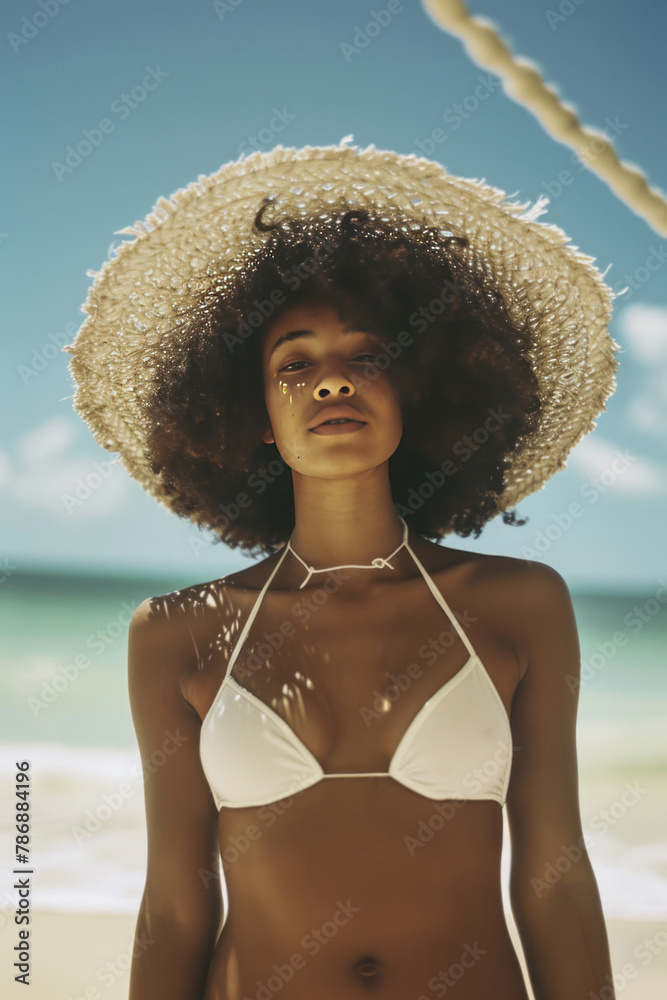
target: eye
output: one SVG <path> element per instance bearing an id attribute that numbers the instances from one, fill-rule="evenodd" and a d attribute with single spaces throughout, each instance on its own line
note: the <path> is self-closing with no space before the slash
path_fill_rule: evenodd
<path id="1" fill-rule="evenodd" d="M 289 373 L 295 370 L 293 366 L 300 365 L 309 364 L 309 362 L 301 361 L 295 361 L 279 369 L 280 372 L 285 372 Z M 352 359 L 354 361 L 364 358 L 370 359 L 371 363 L 377 361 L 377 354 L 365 353 L 365 354 L 361 354 Z"/>
<path id="2" fill-rule="evenodd" d="M 298 362 L 293 362 L 284 367 L 279 369 L 279 372 L 289 372 L 293 369 L 295 365 L 299 365 L 306 364 L 306 362 L 300 362 L 296 361 Z"/>

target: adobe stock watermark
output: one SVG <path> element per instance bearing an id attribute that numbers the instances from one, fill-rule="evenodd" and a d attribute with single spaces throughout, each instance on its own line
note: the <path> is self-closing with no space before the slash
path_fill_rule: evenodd
<path id="1" fill-rule="evenodd" d="M 242 511 L 247 509 L 252 505 L 254 498 L 245 490 L 240 492 L 226 504 L 222 503 L 218 504 L 217 508 L 220 512 L 209 526 L 213 530 L 224 530 L 236 521 L 242 515 Z M 248 477 L 246 481 L 248 488 L 253 490 L 256 496 L 261 495 L 289 468 L 282 459 L 275 458 L 270 461 L 266 465 L 254 470 Z M 208 552 L 211 544 L 203 540 L 199 534 L 191 533 L 189 540 L 192 553 L 198 555 L 202 549 Z"/>
<path id="2" fill-rule="evenodd" d="M 308 956 L 315 956 L 338 934 L 341 928 L 346 926 L 355 914 L 360 913 L 360 908 L 354 906 L 348 898 L 346 901 L 336 900 L 336 908 L 330 919 L 325 921 L 321 926 L 312 928 L 301 940 L 300 944 Z M 296 972 L 303 969 L 307 960 L 301 952 L 296 951 L 282 964 L 275 963 L 272 965 L 273 973 L 265 982 L 257 979 L 254 997 L 244 996 L 241 1000 L 272 1000 L 273 996 L 280 992 L 286 983 L 292 980 Z"/>
<path id="3" fill-rule="evenodd" d="M 589 993 L 589 1000 L 617 1000 L 619 993 L 627 987 L 629 981 L 637 979 L 642 970 L 634 962 L 628 962 L 617 972 L 610 976 L 606 974 L 607 985 L 603 986 L 598 993 Z M 633 955 L 640 960 L 642 966 L 646 967 L 667 948 L 667 923 L 650 937 L 646 937 L 633 949 Z"/>
<path id="4" fill-rule="evenodd" d="M 349 64 L 354 56 L 360 55 L 383 30 L 390 25 L 396 16 L 403 12 L 404 8 L 400 0 L 388 0 L 386 7 L 379 10 L 371 9 L 369 19 L 363 26 L 355 25 L 355 30 L 353 35 L 352 42 L 340 42 L 339 47 L 345 61 Z"/>
<path id="5" fill-rule="evenodd" d="M 572 525 L 574 521 L 582 517 L 587 510 L 578 501 L 572 501 L 565 511 L 551 514 L 552 523 L 542 531 L 536 529 L 532 545 L 521 545 L 521 556 L 529 561 L 536 560 L 552 547 Z M 627 450 L 623 452 L 614 449 L 614 457 L 608 468 L 588 479 L 579 489 L 579 494 L 591 506 L 607 493 L 638 459 Z"/>
<path id="6" fill-rule="evenodd" d="M 667 253 L 663 245 L 659 247 L 649 247 L 650 251 L 642 264 L 635 268 L 631 274 L 625 273 L 622 279 L 614 283 L 612 290 L 617 295 L 623 294 L 623 304 L 627 303 L 635 292 L 641 290 L 656 272 L 662 268 L 667 260 Z"/>
<path id="7" fill-rule="evenodd" d="M 561 854 L 555 859 L 546 863 L 541 877 L 533 876 L 530 880 L 530 884 L 537 898 L 541 898 L 547 892 L 560 882 L 587 853 L 589 847 L 595 843 L 595 838 L 585 830 L 575 844 L 560 846 Z M 591 817 L 586 826 L 603 836 L 621 820 L 649 791 L 637 782 L 633 784 L 626 782 L 622 793 L 609 807 L 600 810 Z"/>
<path id="8" fill-rule="evenodd" d="M 352 378 L 356 392 L 371 383 L 390 367 L 414 341 L 412 334 L 406 330 L 401 330 L 393 340 L 381 341 L 379 347 L 373 349 L 374 360 L 364 366 L 362 371 L 354 374 Z M 222 336 L 230 352 L 249 338 L 275 311 L 275 307 L 285 301 L 285 295 L 275 288 L 270 294 L 270 299 L 253 301 L 258 308 L 250 312 L 247 318 L 238 325 L 236 333 L 225 331 Z M 422 332 L 444 311 L 445 304 L 453 301 L 460 289 L 455 283 L 448 280 L 440 291 L 439 295 L 409 317 L 409 323 Z M 210 528 L 224 530 L 241 516 L 243 510 L 251 506 L 254 498 L 244 489 L 226 504 L 218 504 L 220 514 Z M 277 476 L 281 475 L 289 468 L 282 459 L 273 459 L 266 468 L 255 470 L 249 476 L 246 483 L 260 496 Z M 473 437 L 465 437 L 454 450 L 466 461 L 482 442 L 487 440 L 491 426 L 488 420 L 497 420 L 502 425 L 509 415 L 502 415 L 502 407 L 499 412 L 488 410 L 490 415 L 484 427 L 474 432 Z M 193 552 L 197 553 L 209 545 L 197 535 L 192 535 L 190 544 Z M 436 469 L 432 474 L 426 473 L 426 477 L 437 478 L 439 474 Z M 453 465 L 451 474 L 457 470 Z M 430 488 L 426 483 L 425 490 Z"/>
<path id="9" fill-rule="evenodd" d="M 62 493 L 60 497 L 66 510 L 70 515 L 79 509 L 104 483 L 112 475 L 114 470 L 120 467 L 120 457 L 111 460 L 92 463 L 94 471 L 83 477 L 77 477 L 72 493 Z"/>
<path id="10" fill-rule="evenodd" d="M 397 701 L 412 685 L 413 681 L 423 676 L 423 667 L 413 661 L 406 667 L 405 672 L 389 674 L 390 683 L 381 691 L 375 689 L 372 709 L 365 706 L 359 707 L 359 712 L 367 729 L 374 720 L 384 717 L 391 704 Z M 430 666 L 434 665 L 445 650 L 451 647 L 459 636 L 452 624 L 440 632 L 439 635 L 420 646 L 417 655 Z M 478 619 L 470 616 L 467 610 L 461 614 L 453 612 L 461 627 L 467 630 Z M 460 669 L 446 684 L 459 677 L 466 668 L 469 660 Z"/>
<path id="11" fill-rule="evenodd" d="M 573 184 L 577 175 L 586 170 L 589 163 L 593 162 L 606 148 L 606 142 L 599 136 L 590 136 L 587 141 L 586 146 L 572 152 L 569 158 L 569 162 L 578 167 L 576 175 L 566 168 L 558 173 L 557 177 L 547 181 L 542 181 L 542 187 L 552 202 L 559 198 L 563 192 Z M 621 122 L 619 115 L 613 118 L 605 117 L 605 128 L 599 130 L 609 143 L 631 125 Z"/>
<path id="12" fill-rule="evenodd" d="M 295 120 L 297 116 L 288 112 L 285 106 L 281 108 L 273 107 L 272 116 L 267 125 L 260 129 L 256 135 L 248 135 L 237 147 L 238 154 L 245 154 L 265 148 L 269 145 L 274 143 L 276 135 L 285 130 L 286 125 Z"/>
<path id="13" fill-rule="evenodd" d="M 281 288 L 274 288 L 269 294 L 268 298 L 261 300 L 255 299 L 252 304 L 254 308 L 238 324 L 235 331 L 223 330 L 221 338 L 230 353 L 250 339 L 256 331 L 263 327 L 267 320 L 271 320 L 278 308 L 287 304 L 287 296 Z M 336 246 L 328 240 L 321 248 L 315 248 L 313 257 L 307 257 L 298 264 L 293 265 L 289 271 L 281 274 L 283 284 L 291 291 L 297 291 L 305 281 L 319 270 L 323 262 L 328 259 Z"/>
<path id="14" fill-rule="evenodd" d="M 433 497 L 437 490 L 443 487 L 448 479 L 457 474 L 463 464 L 470 460 L 473 454 L 488 443 L 494 433 L 501 429 L 511 415 L 503 412 L 501 403 L 496 410 L 487 408 L 488 415 L 482 426 L 474 429 L 471 434 L 465 435 L 452 445 L 452 453 L 462 460 L 460 465 L 449 458 L 444 459 L 440 466 L 428 471 L 424 470 L 424 479 L 415 487 L 409 487 L 404 503 L 395 503 L 395 510 L 401 516 L 406 518 L 423 507 L 425 502 Z"/>
<path id="15" fill-rule="evenodd" d="M 227 836 L 224 846 L 219 855 L 216 851 L 212 856 L 214 863 L 214 870 L 201 867 L 196 871 L 205 888 L 209 888 L 210 884 L 221 880 L 221 873 L 220 866 L 215 863 L 219 859 L 225 872 L 250 850 L 253 843 L 257 842 L 262 836 L 266 828 L 271 828 L 292 806 L 296 798 L 302 794 L 303 790 L 299 782 L 295 780 L 286 795 L 278 801 L 259 807 L 256 812 L 257 820 L 263 825 L 264 830 L 256 823 L 247 824 L 244 830 L 238 834 Z"/>
<path id="16" fill-rule="evenodd" d="M 240 679 L 244 680 L 263 667 L 277 650 L 281 649 L 287 638 L 292 638 L 296 633 L 296 627 L 291 619 L 286 619 L 281 624 L 278 630 L 271 632 L 264 631 L 261 642 L 253 647 L 252 652 L 248 654 L 237 672 Z M 328 572 L 324 583 L 309 594 L 305 595 L 291 607 L 291 614 L 302 624 L 307 624 L 315 613 L 328 601 L 331 594 L 336 593 L 351 576 L 338 570 Z"/>
<path id="17" fill-rule="evenodd" d="M 212 6 L 218 16 L 219 20 L 223 21 L 226 15 L 231 13 L 240 6 L 241 6 L 244 0 L 213 0 Z"/>
<path id="18" fill-rule="evenodd" d="M 557 10 L 549 9 L 545 10 L 545 16 L 552 31 L 555 31 L 559 24 L 566 22 L 586 0 L 561 0 Z"/>
<path id="19" fill-rule="evenodd" d="M 28 365 L 17 365 L 17 372 L 24 386 L 28 385 L 40 372 L 44 371 L 53 360 L 62 352 L 62 348 L 73 340 L 78 328 L 75 323 L 68 323 L 65 327 L 63 332 L 49 333 L 45 342 L 38 348 L 31 348 L 32 361 Z"/>
<path id="20" fill-rule="evenodd" d="M 95 980 L 104 986 L 105 990 L 111 988 L 117 980 L 127 974 L 131 968 L 132 961 L 141 957 L 155 941 L 147 937 L 144 931 L 134 935 L 133 939 L 128 948 L 98 967 L 95 973 Z M 67 1000 L 102 1000 L 102 997 L 108 995 L 101 992 L 97 985 L 93 984 L 88 985 L 81 993 L 79 986 L 76 997 L 70 995 Z"/>
<path id="21" fill-rule="evenodd" d="M 619 649 L 627 645 L 629 637 L 625 631 L 615 631 L 609 639 L 595 642 L 596 651 L 581 662 L 580 677 L 567 673 L 564 679 L 571 693 L 575 694 L 610 662 L 615 658 Z M 623 623 L 636 635 L 661 612 L 667 604 L 667 578 L 662 578 L 658 581 L 659 586 L 654 595 L 646 600 L 643 605 L 637 605 L 624 616 Z"/>
<path id="22" fill-rule="evenodd" d="M 40 690 L 40 697 L 30 696 L 27 701 L 33 717 L 37 717 L 58 699 L 76 681 L 83 671 L 89 669 L 93 662 L 87 654 L 79 653 L 69 662 L 58 667 L 58 673 L 49 680 L 43 681 Z M 132 615 L 136 609 L 126 602 L 121 602 L 121 612 L 103 628 L 89 634 L 85 642 L 86 648 L 92 650 L 98 658 L 121 636 L 125 635 L 125 630 L 129 625 Z"/>
<path id="23" fill-rule="evenodd" d="M 13 573 L 17 572 L 20 568 L 16 565 L 10 564 L 10 560 L 7 555 L 0 563 L 0 585 L 8 581 Z"/>
<path id="24" fill-rule="evenodd" d="M 467 970 L 473 967 L 489 951 L 480 947 L 476 939 L 472 945 L 468 943 L 465 944 L 457 962 L 452 963 L 446 970 L 439 970 L 428 982 L 427 987 L 438 997 L 444 997 L 464 976 Z M 422 995 L 416 1000 L 430 1000 L 428 996 Z"/>
<path id="25" fill-rule="evenodd" d="M 154 67 L 146 66 L 144 78 L 127 92 L 123 93 L 110 104 L 110 111 L 117 119 L 106 117 L 100 119 L 92 129 L 83 129 L 81 133 L 82 137 L 73 145 L 66 146 L 63 161 L 55 160 L 51 162 L 51 167 L 59 183 L 70 174 L 104 142 L 106 136 L 114 132 L 118 123 L 128 118 L 131 113 L 145 101 L 149 94 L 156 89 L 170 74 L 160 69 L 159 64 Z"/>
<path id="26" fill-rule="evenodd" d="M 489 787 L 489 782 L 501 777 L 513 753 L 513 746 L 504 739 L 498 739 L 494 753 L 483 761 L 480 766 L 475 766 L 467 770 L 460 780 L 460 788 L 470 793 L 469 798 L 460 799 L 455 797 L 434 803 L 434 810 L 427 820 L 419 820 L 414 835 L 404 835 L 403 841 L 410 858 L 434 839 L 435 834 L 441 830 L 471 798 L 475 798 Z"/>
<path id="27" fill-rule="evenodd" d="M 479 74 L 477 78 L 479 82 L 472 93 L 468 94 L 463 100 L 452 105 L 442 114 L 442 119 L 449 127 L 450 132 L 456 132 L 466 120 L 478 110 L 481 104 L 501 88 L 501 79 L 490 74 L 483 75 Z M 445 129 L 439 127 L 433 129 L 428 136 L 422 139 L 414 140 L 415 150 L 411 151 L 416 155 L 420 153 L 427 158 L 432 157 L 437 146 L 447 141 L 449 134 Z"/>
<path id="28" fill-rule="evenodd" d="M 235 330 L 223 330 L 221 338 L 230 353 L 250 339 L 276 313 L 276 309 L 287 304 L 287 297 L 282 289 L 274 288 L 264 300 L 255 299 L 252 304 L 254 308 L 238 324 Z M 437 294 L 429 302 L 413 312 L 408 318 L 408 325 L 422 334 L 435 319 L 444 313 L 446 305 L 453 303 L 462 292 L 462 288 L 451 279 L 447 279 Z M 329 240 L 314 250 L 312 257 L 307 257 L 281 276 L 284 285 L 291 291 L 297 291 L 306 280 L 318 272 L 324 261 L 328 260 L 337 245 Z M 407 331 L 401 331 L 395 340 L 402 346 L 410 346 L 413 342 L 412 335 Z M 382 349 L 391 355 L 381 367 L 386 367 L 397 355 L 391 353 L 385 344 Z M 364 375 L 371 380 L 371 373 Z"/>
<path id="29" fill-rule="evenodd" d="M 37 8 L 32 15 L 22 17 L 21 26 L 18 33 L 9 31 L 7 38 L 11 47 L 16 54 L 22 47 L 29 43 L 60 11 L 61 7 L 67 5 L 71 0 L 38 0 Z"/>
<path id="30" fill-rule="evenodd" d="M 117 790 L 102 795 L 101 800 L 93 809 L 88 809 L 79 823 L 70 826 L 70 832 L 78 847 L 100 830 L 123 806 L 128 799 L 134 796 L 136 787 L 131 781 L 120 783 Z M 139 764 L 133 765 L 131 772 L 134 778 L 142 783 L 166 763 L 167 759 L 175 754 L 191 738 L 183 735 L 178 728 L 175 732 L 168 730 L 161 745 Z"/>

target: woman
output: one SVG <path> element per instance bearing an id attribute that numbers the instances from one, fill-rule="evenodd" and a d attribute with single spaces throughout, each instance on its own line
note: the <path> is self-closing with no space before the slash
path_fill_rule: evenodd
<path id="1" fill-rule="evenodd" d="M 613 386 L 613 344 L 605 333 L 611 296 L 588 259 L 563 246 L 560 231 L 501 201 L 495 189 L 449 177 L 436 163 L 342 146 L 254 155 L 161 205 L 100 276 L 73 354 L 97 359 L 95 380 L 71 363 L 81 388 L 75 405 L 145 487 L 177 514 L 213 528 L 219 540 L 269 556 L 237 574 L 141 603 L 129 629 L 129 676 L 132 711 L 142 758 L 164 745 L 164 764 L 145 780 L 148 862 L 129 1000 L 353 997 L 430 998 L 454 993 L 461 1000 L 524 1000 L 529 996 L 504 918 L 499 882 L 505 802 L 512 839 L 511 900 L 536 1000 L 574 1000 L 609 994 L 610 958 L 599 894 L 583 839 L 577 791 L 576 700 L 564 678 L 580 669 L 577 630 L 567 585 L 550 566 L 440 546 L 448 532 L 480 535 L 484 523 L 542 485 L 591 423 Z M 251 196 L 270 180 L 284 197 L 313 199 L 314 185 L 299 187 L 298 169 L 319 172 L 321 204 L 268 221 Z M 224 200 L 246 219 L 237 225 L 237 266 L 221 265 L 212 213 L 225 220 Z M 354 172 L 373 183 L 367 209 L 330 195 L 338 182 L 359 193 Z M 431 197 L 427 207 L 389 204 L 402 187 Z M 117 333 L 110 376 L 100 338 L 115 325 Z M 578 306 L 562 295 L 566 276 L 578 282 Z M 448 230 L 431 221 L 446 202 Z M 138 288 L 129 304 L 122 285 Z"/>

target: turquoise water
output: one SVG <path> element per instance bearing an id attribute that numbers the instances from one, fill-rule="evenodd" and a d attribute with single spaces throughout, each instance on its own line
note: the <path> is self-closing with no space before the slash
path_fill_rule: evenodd
<path id="1" fill-rule="evenodd" d="M 127 630 L 132 611 L 146 597 L 167 593 L 188 584 L 181 578 L 101 580 L 16 574 L 0 586 L 0 772 L 10 775 L 18 758 L 32 762 L 33 856 L 37 872 L 34 907 L 61 912 L 137 913 L 145 878 L 146 844 L 141 763 L 132 725 L 127 690 Z M 606 916 L 628 919 L 667 919 L 667 845 L 663 827 L 667 806 L 667 692 L 666 688 L 667 606 L 654 597 L 661 592 L 658 582 L 644 593 L 573 594 L 583 665 L 577 735 L 582 796 L 582 818 Z M 0 841 L 11 854 L 13 816 L 8 799 L 0 804 Z M 645 789 L 635 807 L 617 810 L 628 781 Z M 11 883 L 0 877 L 0 918 L 11 909 Z M 619 818 L 600 836 L 599 811 L 612 809 Z M 503 848 L 503 880 L 507 884 L 509 855 Z"/>
<path id="2" fill-rule="evenodd" d="M 19 741 L 57 742 L 72 746 L 134 747 L 134 738 L 127 693 L 127 625 L 132 610 L 147 596 L 167 593 L 184 585 L 184 581 L 170 578 L 112 580 L 15 574 L 0 589 L 0 722 L 3 744 Z M 656 585 L 642 593 L 572 594 L 579 632 L 583 672 L 579 709 L 580 720 L 622 716 L 631 720 L 667 713 L 667 589 Z M 666 599 L 664 604 L 655 598 L 657 592 Z"/>

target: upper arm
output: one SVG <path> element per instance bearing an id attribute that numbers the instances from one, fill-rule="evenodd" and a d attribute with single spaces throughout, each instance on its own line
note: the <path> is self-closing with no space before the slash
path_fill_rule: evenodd
<path id="1" fill-rule="evenodd" d="M 579 801 L 576 731 L 580 669 L 580 653 L 577 626 L 571 599 L 566 583 L 557 571 L 544 564 L 529 564 L 518 581 L 515 604 L 517 649 L 524 671 L 513 698 L 511 713 L 514 753 L 507 802 L 507 813 L 512 845 L 511 888 L 514 893 L 527 892 L 539 896 L 537 884 L 556 884 L 565 887 L 588 876 L 587 856 L 582 832 Z"/>
<path id="2" fill-rule="evenodd" d="M 128 677 L 131 711 L 142 761 L 148 844 L 147 870 L 143 906 L 145 917 L 178 922 L 194 935 L 221 923 L 222 903 L 219 881 L 209 875 L 218 871 L 217 811 L 200 763 L 199 752 L 200 718 L 181 693 L 180 675 L 186 650 L 182 639 L 178 641 L 173 623 L 152 609 L 154 602 L 148 599 L 138 606 L 131 620 L 128 643 Z"/>

